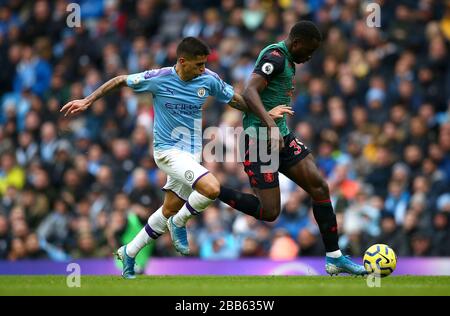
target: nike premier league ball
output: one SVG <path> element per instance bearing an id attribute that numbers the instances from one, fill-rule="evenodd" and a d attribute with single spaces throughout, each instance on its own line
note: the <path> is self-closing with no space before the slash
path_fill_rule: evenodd
<path id="1" fill-rule="evenodd" d="M 368 273 L 373 273 L 379 275 L 383 277 L 390 275 L 394 271 L 396 267 L 397 259 L 395 252 L 388 246 L 384 244 L 376 244 L 368 248 L 364 255 L 363 259 L 365 268 Z"/>

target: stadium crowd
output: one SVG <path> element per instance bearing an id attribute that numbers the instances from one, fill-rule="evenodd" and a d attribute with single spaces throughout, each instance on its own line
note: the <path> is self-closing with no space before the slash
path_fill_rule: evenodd
<path id="1" fill-rule="evenodd" d="M 148 94 L 134 94 L 126 87 L 99 100 L 86 112 L 72 119 L 60 115 L 59 110 L 69 100 L 83 98 L 112 77 L 176 64 L 176 44 L 184 36 L 195 36 L 204 39 L 213 50 L 206 65 L 241 92 L 251 73 L 259 51 L 268 44 L 284 39 L 291 25 L 300 19 L 314 20 L 324 34 L 324 41 L 309 63 L 297 67 L 295 92 L 292 105 L 296 115 L 289 119 L 290 126 L 313 151 L 320 169 L 327 177 L 338 222 L 341 248 L 349 255 L 361 256 L 372 243 L 387 243 L 401 256 L 450 256 L 450 0 L 376 1 L 381 7 L 381 27 L 368 27 L 366 5 L 372 1 L 348 0 L 121 0 L 48 1 L 0 0 L 0 260 L 92 258 L 107 257 L 122 244 L 130 229 L 139 228 L 162 203 L 165 177 L 152 160 L 152 100 Z M 210 259 L 230 259 L 246 257 L 294 258 L 300 256 L 324 256 L 324 250 L 306 193 L 281 176 L 282 214 L 275 222 L 265 223 L 241 214 L 218 202 L 188 224 L 192 256 Z M 204 162 L 206 166 L 228 187 L 251 192 L 242 164 L 230 162 Z M 204 126 L 236 127 L 241 125 L 241 113 L 222 104 L 211 104 L 204 112 Z M 176 256 L 169 234 L 164 234 L 152 248 L 153 256 Z M 70 2 L 81 4 L 81 26 L 68 27 L 66 19 L 71 12 L 65 9 Z"/>

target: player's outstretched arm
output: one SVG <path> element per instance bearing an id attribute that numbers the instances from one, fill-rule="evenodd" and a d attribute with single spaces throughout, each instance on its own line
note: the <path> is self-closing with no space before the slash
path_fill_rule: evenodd
<path id="1" fill-rule="evenodd" d="M 294 110 L 293 112 L 292 107 L 285 105 L 278 105 L 270 110 L 268 113 L 273 120 L 279 119 L 283 118 L 285 113 L 291 116 L 295 115 L 294 114 Z"/>
<path id="2" fill-rule="evenodd" d="M 269 111 L 268 112 L 269 116 L 274 120 L 283 118 L 285 113 L 292 116 L 294 112 L 291 107 L 283 104 L 284 105 L 279 105 Z M 240 111 L 245 112 L 250 112 L 250 110 L 242 95 L 235 93 L 232 99 L 228 104 L 229 105 L 234 108 Z"/>
<path id="3" fill-rule="evenodd" d="M 230 106 L 240 111 L 245 112 L 249 112 L 249 108 L 244 99 L 240 94 L 236 93 L 234 93 L 233 97 L 231 100 L 228 104 Z"/>
<path id="4" fill-rule="evenodd" d="M 122 75 L 111 79 L 105 83 L 97 89 L 91 94 L 87 97 L 83 99 L 70 101 L 61 108 L 60 112 L 65 112 L 64 116 L 73 115 L 86 110 L 90 106 L 98 99 L 102 97 L 112 90 L 118 87 L 126 84 L 127 75 Z"/>

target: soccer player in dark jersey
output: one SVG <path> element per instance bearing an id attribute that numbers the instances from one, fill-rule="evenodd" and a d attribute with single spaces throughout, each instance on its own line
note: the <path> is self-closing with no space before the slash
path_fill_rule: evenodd
<path id="1" fill-rule="evenodd" d="M 258 219 L 266 221 L 274 221 L 280 213 L 280 191 L 278 177 L 278 170 L 284 174 L 307 192 L 313 200 L 313 213 L 319 227 L 326 250 L 326 271 L 330 274 L 348 273 L 355 275 L 362 275 L 366 274 L 364 267 L 354 263 L 346 256 L 342 255 L 338 245 L 338 235 L 336 217 L 331 203 L 328 185 L 316 166 L 314 159 L 309 149 L 288 129 L 285 117 L 275 121 L 269 116 L 268 111 L 280 104 L 290 104 L 293 91 L 293 79 L 295 75 L 295 64 L 301 64 L 310 60 L 313 53 L 320 45 L 322 38 L 321 34 L 317 27 L 311 21 L 300 21 L 291 28 L 289 35 L 284 41 L 265 47 L 260 53 L 253 73 L 244 93 L 244 98 L 251 112 L 245 113 L 243 119 L 243 125 L 244 129 L 265 127 L 278 129 L 279 135 L 278 140 L 279 168 L 270 172 L 262 172 L 261 168 L 264 164 L 258 156 L 257 162 L 250 160 L 249 156 L 253 146 L 259 141 L 252 136 L 246 137 L 246 152 L 244 164 L 244 168 L 249 178 L 250 183 L 257 196 L 236 191 L 225 187 L 221 187 L 219 199 L 234 208 Z"/>

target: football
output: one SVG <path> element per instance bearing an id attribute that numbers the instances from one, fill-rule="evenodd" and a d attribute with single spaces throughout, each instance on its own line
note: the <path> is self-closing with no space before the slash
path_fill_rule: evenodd
<path id="1" fill-rule="evenodd" d="M 363 258 L 364 266 L 367 272 L 377 274 L 381 276 L 381 277 L 385 277 L 393 273 L 396 267 L 397 259 L 395 252 L 388 246 L 384 244 L 375 244 L 368 248 L 365 253 Z"/>

